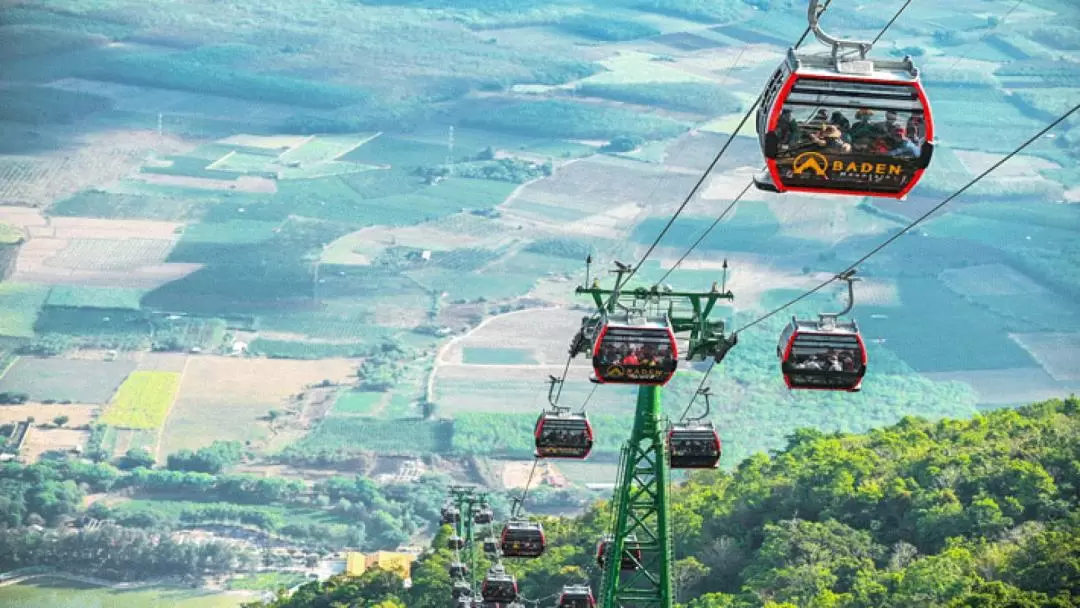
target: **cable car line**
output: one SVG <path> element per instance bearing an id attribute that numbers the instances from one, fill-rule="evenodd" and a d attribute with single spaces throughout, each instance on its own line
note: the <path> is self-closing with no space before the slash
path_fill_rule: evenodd
<path id="1" fill-rule="evenodd" d="M 871 45 L 875 45 L 883 36 L 907 7 L 910 5 L 913 0 L 907 0 L 904 4 L 881 30 L 876 37 L 872 40 Z"/>
<path id="2" fill-rule="evenodd" d="M 753 186 L 754 182 L 751 180 L 743 189 L 719 215 L 712 223 L 674 264 L 656 281 L 656 285 L 660 284 L 673 272 L 678 268 L 681 264 L 708 235 L 727 215 Z"/>
<path id="3" fill-rule="evenodd" d="M 686 207 L 693 199 L 703 184 L 737 136 L 739 132 L 755 111 L 765 95 L 764 89 L 749 108 L 734 130 L 687 195 L 642 257 L 625 277 L 624 284 L 632 278 L 652 253 L 673 224 Z M 796 44 L 796 48 L 800 46 L 812 29 L 808 26 Z M 827 0 L 818 13 L 823 14 L 833 0 Z"/>
<path id="4" fill-rule="evenodd" d="M 845 275 L 855 270 L 860 265 L 931 216 L 947 204 L 951 202 L 970 188 L 1060 124 L 1080 109 L 1080 104 L 1077 104 L 1049 124 L 960 188 L 922 215 L 888 238 L 848 267 L 842 272 L 832 277 L 797 297 L 734 331 L 736 335 L 762 322 L 806 298 L 816 293 L 837 280 L 843 280 Z"/>

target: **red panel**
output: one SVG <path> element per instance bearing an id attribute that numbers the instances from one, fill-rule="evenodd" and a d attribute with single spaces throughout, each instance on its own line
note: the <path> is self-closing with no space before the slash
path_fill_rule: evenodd
<path id="1" fill-rule="evenodd" d="M 766 159 L 768 171 L 774 184 L 779 192 L 799 192 L 899 199 L 905 197 L 921 178 L 925 169 L 916 169 L 908 183 L 897 193 L 886 193 L 847 189 L 812 188 L 796 186 L 786 186 L 781 179 L 775 159 Z M 809 80 L 838 81 L 895 84 L 893 80 L 838 75 L 832 76 L 807 76 L 792 72 L 776 97 L 767 125 L 767 131 L 774 131 L 785 102 L 796 81 L 800 79 Z M 924 111 L 924 121 L 926 125 L 926 141 L 933 142 L 934 128 L 931 107 L 920 81 L 916 80 L 907 85 L 914 88 Z"/>

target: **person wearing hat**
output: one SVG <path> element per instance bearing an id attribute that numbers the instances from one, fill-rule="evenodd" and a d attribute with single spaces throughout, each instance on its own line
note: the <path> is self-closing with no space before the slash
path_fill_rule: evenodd
<path id="1" fill-rule="evenodd" d="M 876 138 L 884 134 L 871 121 L 874 115 L 873 111 L 867 108 L 861 108 L 855 113 L 856 121 L 848 131 L 850 139 L 854 144 L 857 149 L 865 150 L 869 148 Z"/>
<path id="2" fill-rule="evenodd" d="M 846 135 L 851 127 L 850 121 L 839 111 L 834 111 L 829 119 L 829 123 L 836 126 Z"/>
<path id="3" fill-rule="evenodd" d="M 811 140 L 817 145 L 827 151 L 838 153 L 851 153 L 851 145 L 843 140 L 841 131 L 836 125 L 828 124 L 823 127 L 820 131 L 811 135 Z"/>
<path id="4" fill-rule="evenodd" d="M 891 157 L 898 157 L 905 156 L 915 157 L 919 155 L 919 146 L 906 137 L 906 131 L 903 127 L 896 125 L 890 133 L 889 141 L 890 149 L 887 154 Z"/>

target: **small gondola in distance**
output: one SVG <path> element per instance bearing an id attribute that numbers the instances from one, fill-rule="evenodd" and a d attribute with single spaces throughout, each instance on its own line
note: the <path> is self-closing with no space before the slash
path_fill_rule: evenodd
<path id="1" fill-rule="evenodd" d="M 557 608 L 595 608 L 596 602 L 590 587 L 586 585 L 568 585 L 563 587 L 562 591 L 559 597 Z"/>
<path id="2" fill-rule="evenodd" d="M 909 56 L 901 60 L 868 59 L 836 62 L 830 55 L 801 54 L 791 49 L 766 86 L 757 115 L 757 130 L 767 169 L 754 180 L 760 190 L 776 192 L 799 192 L 853 196 L 904 198 L 914 188 L 929 165 L 933 153 L 935 129 L 931 107 L 917 68 Z"/>
<path id="3" fill-rule="evenodd" d="M 643 557 L 643 553 L 637 543 L 637 539 L 635 535 L 631 534 L 626 537 L 624 544 L 624 554 L 621 561 L 620 569 L 624 571 L 631 571 L 636 570 Z M 600 568 L 604 568 L 609 547 L 613 541 L 610 535 L 606 535 L 597 543 L 595 557 L 596 562 Z"/>
<path id="4" fill-rule="evenodd" d="M 670 469 L 712 469 L 718 466 L 722 453 L 722 446 L 719 434 L 711 422 L 673 423 L 668 431 L 667 444 Z"/>
<path id="5" fill-rule="evenodd" d="M 535 447 L 535 456 L 539 458 L 556 458 L 585 459 L 589 454 L 593 444 L 593 431 L 586 414 L 543 412 L 538 418 L 534 429 Z"/>
<path id="6" fill-rule="evenodd" d="M 518 585 L 515 577 L 505 571 L 501 565 L 496 564 L 486 574 L 481 586 L 481 596 L 485 602 L 510 603 L 518 597 Z"/>
<path id="7" fill-rule="evenodd" d="M 542 525 L 525 520 L 511 520 L 504 525 L 500 538 L 500 552 L 507 557 L 537 558 L 544 553 L 546 541 Z"/>
<path id="8" fill-rule="evenodd" d="M 675 373 L 678 363 L 678 349 L 674 332 L 668 319 L 664 317 L 633 324 L 624 320 L 609 319 L 601 327 L 596 338 L 592 353 L 595 381 L 599 383 L 610 383 L 644 385 L 665 385 Z"/>
<path id="9" fill-rule="evenodd" d="M 826 325 L 820 321 L 802 320 L 793 317 L 781 335 L 777 350 L 785 383 L 789 389 L 828 390 L 854 392 L 860 392 L 868 361 L 865 345 L 856 322 L 836 322 Z"/>

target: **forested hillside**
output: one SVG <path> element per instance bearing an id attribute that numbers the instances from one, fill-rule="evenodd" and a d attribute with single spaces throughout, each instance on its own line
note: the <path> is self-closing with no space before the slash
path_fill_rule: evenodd
<path id="1" fill-rule="evenodd" d="M 1074 397 L 994 412 L 965 421 L 906 418 L 891 427 L 858 435 L 797 431 L 782 452 L 748 458 L 734 472 L 704 472 L 674 490 L 673 502 L 678 600 L 691 608 L 810 607 L 1021 607 L 1080 606 L 1080 401 Z M 405 605 L 411 608 L 434 608 L 449 605 L 450 580 L 445 570 L 452 556 L 445 546 L 447 527 L 413 569 L 413 587 L 404 591 L 391 574 L 375 571 L 355 580 L 340 578 L 304 586 L 290 598 L 256 606 L 303 608 L 327 606 Z M 591 550 L 609 519 L 605 504 L 599 504 L 577 519 L 544 518 L 550 546 L 542 558 L 530 562 L 514 560 L 510 567 L 521 579 L 521 594 L 528 599 L 547 597 L 565 585 L 587 577 L 595 590 L 599 584 Z"/>

